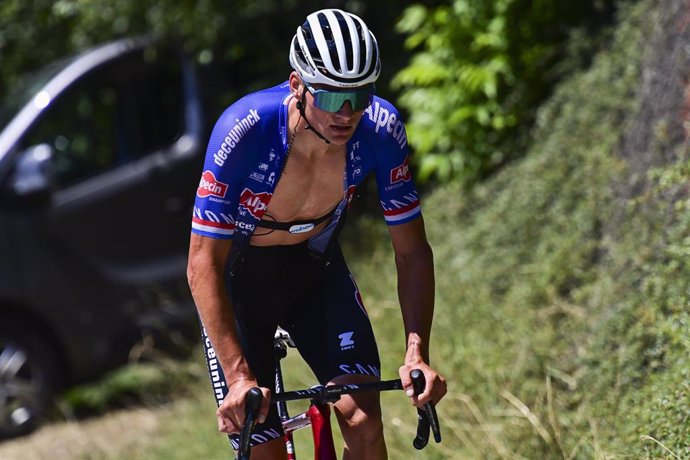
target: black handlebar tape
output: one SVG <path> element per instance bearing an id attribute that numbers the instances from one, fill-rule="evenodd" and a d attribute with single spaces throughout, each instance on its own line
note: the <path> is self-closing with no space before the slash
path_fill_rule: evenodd
<path id="1" fill-rule="evenodd" d="M 410 373 L 410 378 L 411 378 L 415 396 L 416 395 L 420 395 L 424 391 L 425 385 L 425 377 L 421 370 L 417 369 L 413 369 Z"/>
<path id="2" fill-rule="evenodd" d="M 247 416 L 253 415 L 256 420 L 263 400 L 263 394 L 259 388 L 253 386 L 247 393 L 246 410 Z"/>
<path id="3" fill-rule="evenodd" d="M 436 443 L 440 443 L 442 439 L 440 431 L 440 426 L 437 414 L 434 405 L 429 402 L 427 402 L 424 407 L 426 412 L 428 413 L 431 430 L 433 434 Z"/>
<path id="4" fill-rule="evenodd" d="M 424 403 L 424 411 L 418 409 L 419 422 L 418 423 L 418 435 L 414 443 L 416 448 L 420 449 L 424 447 L 428 441 L 429 426 L 430 426 L 436 443 L 440 443 L 441 439 L 440 426 L 435 408 L 431 402 Z M 424 391 L 425 383 L 425 379 L 423 373 L 417 369 L 413 369 L 410 374 L 412 381 L 415 395 L 419 395 Z M 423 423 L 427 425 L 424 432 L 425 436 L 418 436 Z M 421 445 L 421 447 L 417 447 L 417 443 Z"/>
<path id="5" fill-rule="evenodd" d="M 245 405 L 246 417 L 245 422 L 240 435 L 240 446 L 238 450 L 238 460 L 249 460 L 250 446 L 250 440 L 251 432 L 254 428 L 257 422 L 258 414 L 263 398 L 263 394 L 259 388 L 253 386 L 247 393 Z"/>
<path id="6" fill-rule="evenodd" d="M 416 436 L 413 441 L 413 445 L 417 450 L 421 450 L 427 445 L 429 438 L 430 425 L 429 423 L 428 414 L 423 410 L 417 407 L 418 418 L 417 431 Z M 418 396 L 424 391 L 425 385 L 425 380 L 424 375 L 418 368 L 411 371 L 410 375 L 412 382 L 414 394 Z"/>

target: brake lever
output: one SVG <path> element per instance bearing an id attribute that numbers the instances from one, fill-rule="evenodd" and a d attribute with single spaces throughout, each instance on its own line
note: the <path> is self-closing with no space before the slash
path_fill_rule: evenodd
<path id="1" fill-rule="evenodd" d="M 418 416 L 418 420 L 417 435 L 413 441 L 413 445 L 416 449 L 421 450 L 428 444 L 430 427 L 433 434 L 436 444 L 441 442 L 440 426 L 435 408 L 431 401 L 424 404 L 423 409 L 417 408 Z M 415 395 L 419 395 L 424 392 L 425 384 L 425 377 L 420 369 L 413 369 L 410 374 Z"/>
<path id="2" fill-rule="evenodd" d="M 257 422 L 257 417 L 263 398 L 263 394 L 259 388 L 253 386 L 247 393 L 245 405 L 246 417 L 240 436 L 238 454 L 238 460 L 249 460 L 250 456 L 250 439 L 251 433 Z"/>

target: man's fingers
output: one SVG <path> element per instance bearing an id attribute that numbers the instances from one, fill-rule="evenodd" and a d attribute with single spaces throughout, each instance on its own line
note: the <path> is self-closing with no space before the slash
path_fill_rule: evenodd
<path id="1" fill-rule="evenodd" d="M 399 375 L 403 389 L 408 397 L 410 397 L 414 405 L 416 402 L 416 397 L 414 394 L 414 390 L 412 382 L 410 375 L 411 369 L 409 366 L 404 365 L 399 368 Z"/>
<path id="2" fill-rule="evenodd" d="M 413 388 L 412 381 L 410 376 L 411 368 L 408 366 L 404 365 L 399 368 L 399 374 L 401 381 L 402 385 L 404 389 L 409 396 L 411 389 L 413 393 Z"/>
<path id="3" fill-rule="evenodd" d="M 434 373 L 432 378 L 427 382 L 427 386 L 423 395 L 420 396 L 421 403 L 423 404 L 429 401 L 436 405 L 443 397 L 447 392 L 447 388 L 446 384 L 445 379 L 438 374 Z"/>
<path id="4" fill-rule="evenodd" d="M 271 394 L 270 390 L 264 387 L 261 387 L 262 393 L 263 393 L 263 397 L 261 406 L 259 410 L 258 419 L 258 423 L 264 423 L 266 419 L 270 406 L 270 402 Z"/>
<path id="5" fill-rule="evenodd" d="M 228 418 L 218 414 L 218 426 L 219 432 L 230 434 L 235 434 L 241 432 L 237 428 L 235 424 Z"/>
<path id="6" fill-rule="evenodd" d="M 426 364 L 421 363 L 413 366 L 404 365 L 399 368 L 399 373 L 403 388 L 410 399 L 413 405 L 421 408 L 426 402 L 438 403 L 443 397 L 447 391 L 445 379 Z M 425 385 L 423 391 L 418 395 L 414 395 L 414 391 L 410 375 L 411 369 L 418 369 L 423 372 L 425 380 Z"/>
<path id="7" fill-rule="evenodd" d="M 244 421 L 244 416 L 233 411 L 225 406 L 225 400 L 218 409 L 216 413 L 219 421 L 219 430 L 222 432 L 232 434 L 240 432 Z"/>

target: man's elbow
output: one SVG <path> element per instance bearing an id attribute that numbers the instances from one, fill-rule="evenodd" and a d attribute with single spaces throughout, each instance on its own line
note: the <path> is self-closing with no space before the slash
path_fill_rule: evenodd
<path id="1" fill-rule="evenodd" d="M 193 291 L 195 286 L 198 272 L 198 267 L 197 256 L 190 254 L 188 259 L 186 272 L 187 282 L 191 290 Z"/>
<path id="2" fill-rule="evenodd" d="M 225 265 L 231 246 L 231 241 L 225 240 L 211 240 L 193 236 L 190 243 L 190 247 L 187 265 L 187 281 L 193 293 L 195 287 L 210 280 L 222 279 Z"/>
<path id="3" fill-rule="evenodd" d="M 213 264 L 212 263 L 207 254 L 202 251 L 195 250 L 192 248 L 189 253 L 186 272 L 188 285 L 193 292 L 198 283 L 199 280 L 205 278 L 204 271 L 206 269 Z"/>
<path id="4" fill-rule="evenodd" d="M 404 252 L 396 253 L 395 259 L 398 266 L 418 263 L 427 263 L 433 265 L 433 252 L 431 247 L 426 240 Z"/>

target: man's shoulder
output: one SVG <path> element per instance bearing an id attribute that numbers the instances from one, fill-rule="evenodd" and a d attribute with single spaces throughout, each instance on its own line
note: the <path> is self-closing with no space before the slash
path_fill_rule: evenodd
<path id="1" fill-rule="evenodd" d="M 381 146 L 397 146 L 400 150 L 405 150 L 407 146 L 407 138 L 403 120 L 400 113 L 392 103 L 380 97 L 375 96 L 371 104 L 365 111 L 360 122 L 362 126 L 361 133 L 371 143 Z"/>
<path id="2" fill-rule="evenodd" d="M 218 119 L 211 134 L 207 149 L 207 157 L 212 159 L 215 165 L 222 168 L 229 161 L 233 162 L 233 168 L 226 168 L 235 172 L 248 170 L 256 159 L 257 154 L 264 151 L 265 147 L 280 146 L 283 141 L 277 128 L 280 124 L 283 100 L 290 94 L 288 90 L 280 85 L 275 87 L 249 94 L 240 99 L 227 108 Z"/>
<path id="3" fill-rule="evenodd" d="M 253 125 L 258 122 L 262 123 L 277 119 L 279 113 L 279 109 L 283 104 L 285 99 L 290 93 L 287 81 L 282 84 L 250 93 L 244 96 L 226 108 L 220 118 L 224 118 L 236 122 L 240 122 L 245 121 Z"/>

